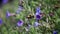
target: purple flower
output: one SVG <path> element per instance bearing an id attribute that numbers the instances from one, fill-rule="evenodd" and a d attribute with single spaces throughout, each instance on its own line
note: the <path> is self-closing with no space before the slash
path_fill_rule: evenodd
<path id="1" fill-rule="evenodd" d="M 57 34 L 57 31 L 53 31 L 53 34 Z"/>
<path id="2" fill-rule="evenodd" d="M 36 12 L 40 13 L 41 12 L 40 7 L 37 7 L 36 10 Z"/>
<path id="3" fill-rule="evenodd" d="M 6 17 L 7 19 L 10 15 L 10 12 L 8 10 L 6 13 Z"/>
<path id="4" fill-rule="evenodd" d="M 36 8 L 36 12 L 35 16 L 36 14 L 36 18 L 38 21 L 41 17 L 40 14 L 41 12 L 40 7 L 38 7 Z"/>
<path id="5" fill-rule="evenodd" d="M 19 20 L 17 24 L 17 26 L 23 26 L 23 21 L 21 20 Z"/>
<path id="6" fill-rule="evenodd" d="M 41 19 L 40 15 L 36 15 L 36 20 L 40 20 Z"/>
<path id="7" fill-rule="evenodd" d="M 37 22 L 36 22 L 34 23 L 34 27 L 36 27 L 40 24 Z"/>
<path id="8" fill-rule="evenodd" d="M 3 4 L 6 4 L 8 1 L 9 0 L 3 0 Z"/>
<path id="9" fill-rule="evenodd" d="M 16 12 L 16 14 L 19 14 L 23 9 L 23 7 L 19 6 Z"/>
<path id="10" fill-rule="evenodd" d="M 3 21 L 2 20 L 0 17 L 0 25 L 1 25 Z"/>

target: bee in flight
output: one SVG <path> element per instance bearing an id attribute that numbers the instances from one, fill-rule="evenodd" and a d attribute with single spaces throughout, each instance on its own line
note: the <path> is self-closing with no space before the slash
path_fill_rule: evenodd
<path id="1" fill-rule="evenodd" d="M 30 14 L 25 18 L 31 19 L 34 18 L 34 15 Z"/>

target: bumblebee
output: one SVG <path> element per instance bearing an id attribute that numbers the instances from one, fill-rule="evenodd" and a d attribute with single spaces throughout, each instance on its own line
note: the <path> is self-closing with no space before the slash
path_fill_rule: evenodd
<path id="1" fill-rule="evenodd" d="M 25 18 L 31 19 L 34 18 L 34 15 L 30 14 Z"/>

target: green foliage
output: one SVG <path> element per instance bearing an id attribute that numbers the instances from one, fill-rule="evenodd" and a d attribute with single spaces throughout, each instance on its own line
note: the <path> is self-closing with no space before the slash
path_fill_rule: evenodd
<path id="1" fill-rule="evenodd" d="M 11 13 L 15 13 L 17 11 L 18 7 L 18 5 L 19 1 L 17 0 L 13 0 L 15 1 L 11 4 L 7 3 L 9 4 L 4 5 L 1 13 L 2 13 L 3 17 L 2 17 L 4 21 L 3 25 L 1 26 L 0 27 L 0 33 L 3 34 L 27 34 L 25 33 L 32 34 L 52 34 L 53 29 L 54 30 L 58 30 L 58 33 L 60 34 L 60 8 L 56 9 L 55 10 L 57 11 L 53 11 L 53 8 L 55 4 L 60 4 L 56 1 L 58 0 L 22 0 L 24 1 L 23 5 L 24 9 L 21 13 L 20 11 L 20 14 L 16 14 L 16 17 L 11 17 L 7 19 L 6 18 L 6 14 L 5 16 L 7 8 Z M 25 21 L 26 17 L 30 12 L 35 13 L 35 8 L 41 4 L 42 5 L 41 8 L 42 10 L 40 11 L 46 14 L 44 17 L 43 16 L 39 23 L 42 23 L 42 25 L 45 24 L 46 25 L 47 21 L 46 23 L 46 19 L 47 17 L 49 22 L 47 23 L 51 23 L 55 25 L 54 27 L 50 28 L 46 28 L 46 26 L 40 26 L 35 28 L 36 27 L 31 26 L 30 30 L 28 32 L 24 30 L 24 27 L 26 26 L 18 27 L 17 28 L 17 24 L 16 24 L 18 20 L 23 19 L 24 20 L 24 24 L 28 23 L 28 21 L 26 23 Z M 33 25 L 35 21 L 35 19 L 30 19 L 29 22 L 32 24 L 30 25 Z M 54 12 L 54 16 L 52 17 L 49 16 L 49 12 Z M 15 20 L 15 22 L 12 21 L 12 18 L 16 19 Z M 50 26 L 50 27 L 54 25 L 49 24 Z M 4 24 L 5 24 L 5 25 L 4 26 Z M 36 29 L 37 28 L 39 29 Z M 20 33 L 20 31 L 21 31 L 21 32 Z"/>

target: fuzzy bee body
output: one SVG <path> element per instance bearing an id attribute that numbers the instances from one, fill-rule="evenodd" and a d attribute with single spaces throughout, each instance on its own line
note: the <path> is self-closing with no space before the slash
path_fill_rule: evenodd
<path id="1" fill-rule="evenodd" d="M 26 18 L 30 19 L 34 18 L 34 15 L 31 15 L 31 14 L 26 17 Z"/>

